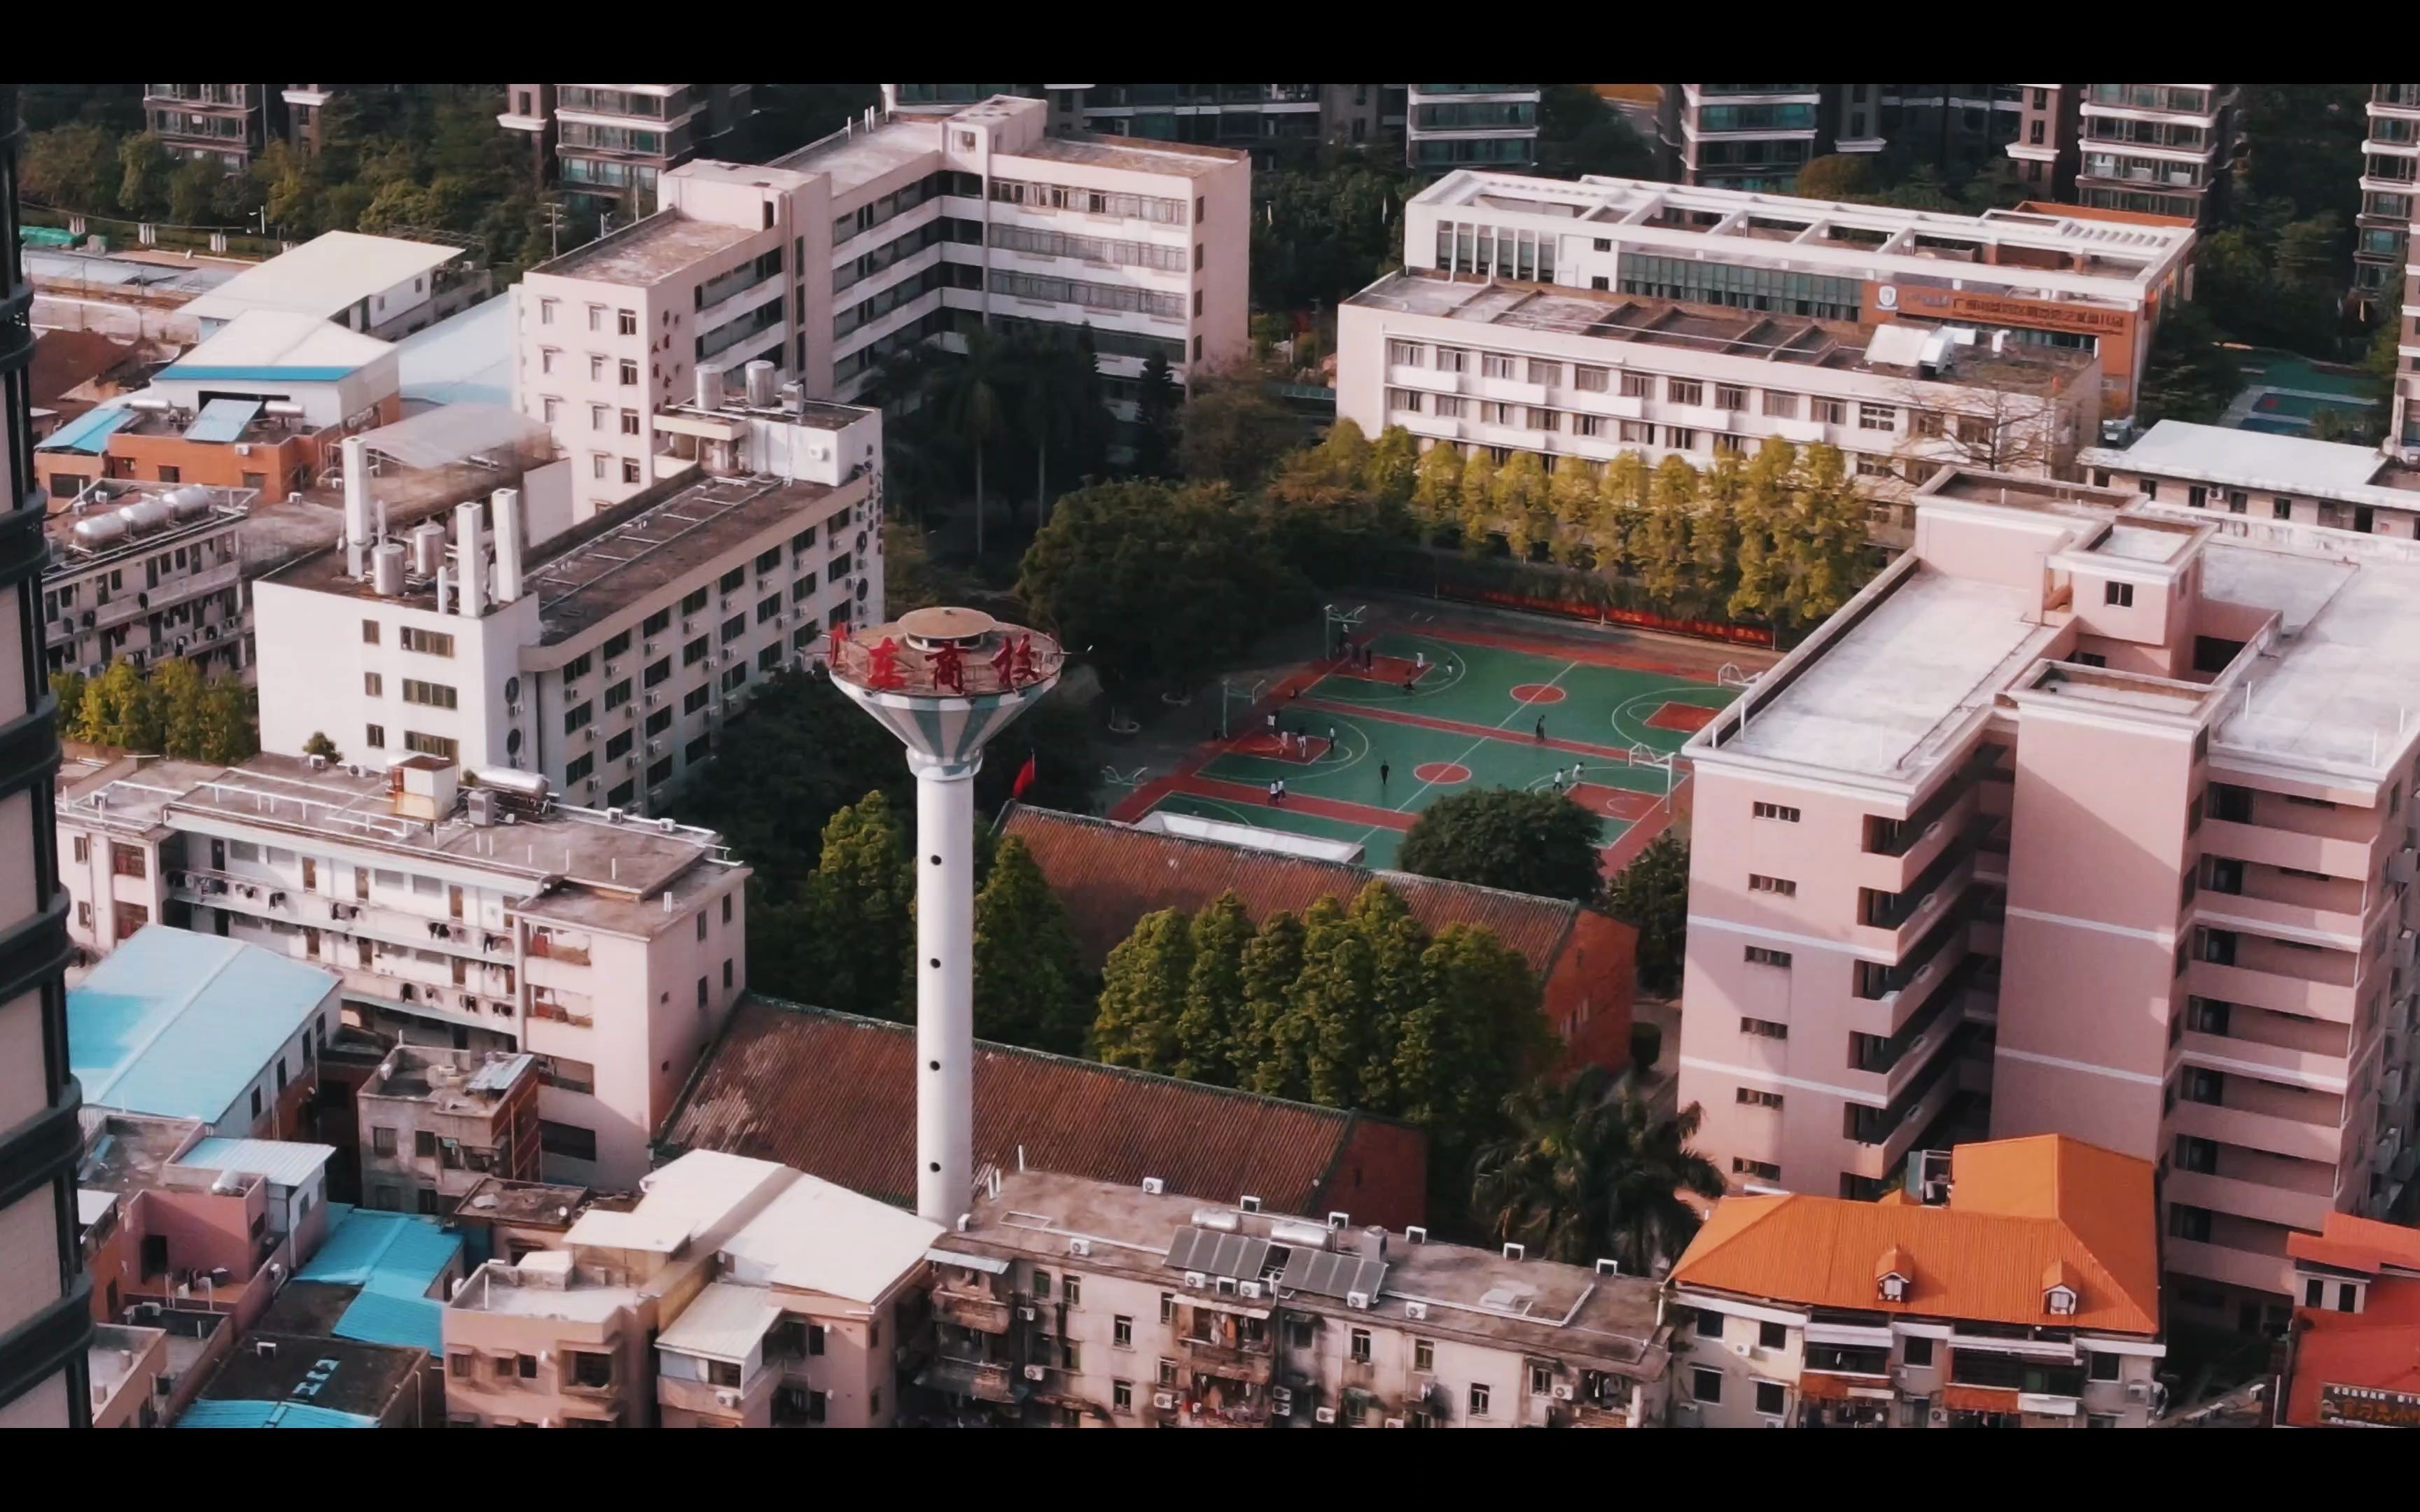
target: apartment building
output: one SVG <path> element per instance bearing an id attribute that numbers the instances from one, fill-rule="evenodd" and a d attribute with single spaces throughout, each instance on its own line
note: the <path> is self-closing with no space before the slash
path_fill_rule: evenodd
<path id="1" fill-rule="evenodd" d="M 1047 130 L 1055 136 L 1077 132 L 1226 147 L 1251 152 L 1256 168 L 1273 167 L 1288 147 L 1301 153 L 1324 145 L 1401 144 L 1405 134 L 1407 85 L 1365 84 L 1072 85 L 1001 84 L 899 84 L 881 85 L 886 112 L 919 115 L 944 114 L 1002 94 L 1047 100 L 1050 108 Z"/>
<path id="2" fill-rule="evenodd" d="M 323 84 L 287 84 L 280 86 L 280 97 L 286 107 L 287 139 L 296 151 L 306 157 L 315 156 L 321 148 L 324 139 L 323 111 L 334 97 L 334 85 Z"/>
<path id="3" fill-rule="evenodd" d="M 2401 538 L 2420 535 L 2420 471 L 2376 448 L 2164 419 L 2124 448 L 2088 448 L 2076 458 L 2096 486 L 2134 492 L 2154 501 L 2254 518 L 2288 521 Z"/>
<path id="4" fill-rule="evenodd" d="M 23 134 L 14 83 L 0 83 L 0 1039 L 13 1071 L 0 1088 L 0 1233 L 8 1233 L 11 1262 L 0 1269 L 0 1427 L 78 1427 L 89 1424 L 89 1282 L 81 1273 L 72 1178 L 79 1088 L 69 1068 L 63 970 L 70 959 L 66 903 L 58 894 L 51 814 L 59 758 L 54 710 L 43 667 L 39 581 L 50 551 L 32 468 L 30 286 L 20 272 L 16 163 Z"/>
<path id="5" fill-rule="evenodd" d="M 526 773 L 514 787 L 462 786 L 458 769 L 430 757 L 404 757 L 383 771 L 263 754 L 233 768 L 172 761 L 148 764 L 132 775 L 99 774 L 74 786 L 57 814 L 59 849 L 96 857 L 70 881 L 77 918 L 75 941 L 98 956 L 119 948 L 121 908 L 255 945 L 336 974 L 346 1017 L 420 1044 L 529 1052 L 544 1058 L 540 1135 L 550 1180 L 626 1185 L 646 1168 L 646 1141 L 746 984 L 742 887 L 748 875 L 712 832 L 534 798 Z"/>
<path id="6" fill-rule="evenodd" d="M 1984 84 L 1670 84 L 1659 85 L 1658 143 L 1667 175 L 1684 184 L 1766 193 L 1791 193 L 1798 169 L 1817 156 L 1889 153 L 1947 172 L 1975 171 L 2003 154 L 2044 167 L 2019 170 L 2025 182 L 2047 195 L 2057 193 L 2073 176 L 2071 162 L 2064 178 L 2050 171 L 2055 158 L 2041 155 L 2060 116 L 2056 92 L 2062 90 L 2070 119 L 2074 106 L 2073 86 Z"/>
<path id="7" fill-rule="evenodd" d="M 2370 86 L 2361 188 L 2361 206 L 2357 213 L 2351 301 L 2365 317 L 2375 312 L 2388 292 L 2402 284 L 2409 256 L 2409 232 L 2420 214 L 2413 196 L 2420 192 L 2420 84 L 2375 84 Z"/>
<path id="8" fill-rule="evenodd" d="M 879 411 L 777 397 L 760 366 L 754 399 L 651 410 L 657 480 L 535 544 L 527 501 L 512 487 L 455 506 L 452 533 L 436 518 L 382 543 L 372 518 L 379 485 L 347 495 L 348 544 L 301 560 L 256 582 L 264 748 L 299 754 L 315 733 L 365 763 L 409 753 L 540 774 L 566 801 L 650 813 L 711 756 L 718 732 L 758 683 L 820 649 L 830 626 L 882 614 Z M 571 488 L 587 486 L 575 460 Z"/>
<path id="9" fill-rule="evenodd" d="M 2084 86 L 2077 84 L 2024 84 L 2012 86 L 2022 92 L 2015 134 L 2006 142 L 2002 149 L 2012 162 L 2030 194 L 2052 201 L 2071 201 L 2081 153 L 2081 103 Z"/>
<path id="10" fill-rule="evenodd" d="M 2409 463 L 2420 466 L 2420 237 L 2409 242 L 2405 294 L 2400 319 L 2402 326 L 2397 351 L 2397 371 L 2392 401 L 2386 449 Z"/>
<path id="11" fill-rule="evenodd" d="M 2242 137 L 2240 84 L 2087 84 L 2080 86 L 2079 162 L 2074 196 L 2086 208 L 2177 217 L 2205 224 L 2225 198 Z"/>
<path id="12" fill-rule="evenodd" d="M 1976 331 L 1987 344 L 2089 354 L 2101 369 L 2100 411 L 2129 414 L 2162 311 L 2190 295 L 2191 226 L 2115 220 L 2040 206 L 1973 216 L 1799 199 L 1784 195 L 1601 177 L 1563 181 L 1463 171 L 1450 175 L 1405 204 L 1404 270 L 1549 284 L 1572 289 L 1722 306 L 1772 317 Z"/>
<path id="13" fill-rule="evenodd" d="M 63 880 L 78 905 L 72 929 L 81 943 L 106 937 L 116 945 L 69 994 L 71 1064 L 91 1106 L 198 1120 L 207 1134 L 274 1139 L 293 1131 L 312 1075 L 312 1057 L 339 1017 L 335 973 L 254 944 L 158 924 L 163 912 L 148 901 L 160 880 L 154 858 L 144 844 L 75 832 L 61 846 L 72 858 Z"/>
<path id="14" fill-rule="evenodd" d="M 459 1427 L 695 1427 L 888 1426 L 896 1411 L 901 1304 L 921 1302 L 926 1253 L 939 1227 L 771 1163 L 695 1150 L 646 1176 L 631 1210 L 590 1209 L 563 1236 L 563 1246 L 481 1265 L 453 1295 L 442 1316 L 449 1424 Z"/>
<path id="15" fill-rule="evenodd" d="M 52 560 L 40 581 L 45 661 L 52 675 L 68 669 L 94 676 L 121 654 L 139 667 L 166 656 L 186 656 L 204 673 L 240 673 L 249 664 L 250 618 L 242 590 L 242 528 L 255 496 L 250 491 L 194 485 L 100 485 L 82 490 L 73 502 L 48 518 Z"/>
<path id="16" fill-rule="evenodd" d="M 2275 1406 L 2277 1426 L 2296 1427 L 2420 1427 L 2420 1229 L 2330 1212 L 2322 1232 L 2289 1235 L 2297 1304 Z"/>
<path id="17" fill-rule="evenodd" d="M 2036 347 L 1954 327 L 1871 326 L 1560 285 L 1408 270 L 1388 275 L 1339 308 L 1338 411 L 1373 435 L 1390 424 L 1466 452 L 1486 446 L 1500 460 L 1517 451 L 1597 465 L 1630 451 L 1653 463 L 1675 455 L 1703 469 L 1726 455 L 1747 456 L 1768 437 L 1842 449 L 1862 489 L 1877 499 L 1900 499 L 1942 465 L 1991 454 L 2008 470 L 2047 474 L 2071 457 L 2098 424 L 2102 386 L 2091 356 L 2076 350 Z M 1530 242 L 1497 249 L 1528 256 Z"/>
<path id="18" fill-rule="evenodd" d="M 1987 1108 L 1994 1137 L 2055 1132 L 2162 1165 L 2165 1268 L 2179 1307 L 2248 1329 L 2284 1325 L 2287 1232 L 2392 1202 L 2412 1112 L 2409 885 L 2413 747 L 2410 625 L 2420 548 L 2375 536 L 2195 511 L 2123 493 L 1947 469 L 1917 495 L 1914 546 L 1686 748 L 1698 778 L 1680 1097 L 1707 1110 L 1699 1146 L 1745 1187 L 1869 1198 L 1892 1184 L 1905 1156 Z"/>
<path id="19" fill-rule="evenodd" d="M 740 154 L 745 148 L 746 124 L 753 113 L 752 84 L 516 84 L 505 85 L 505 109 L 497 116 L 500 128 L 529 138 L 540 183 L 559 184 L 573 206 L 606 211 L 619 220 L 654 211 L 663 173 L 693 158 Z"/>
<path id="20" fill-rule="evenodd" d="M 1672 1270 L 1668 1285 L 1674 1327 L 1691 1345 L 1674 1389 L 1673 1424 L 1685 1427 L 2147 1427 L 2164 1406 L 2157 1211 L 2152 1164 L 2057 1134 L 1924 1151 L 1906 1187 L 1871 1203 L 1807 1194 L 1725 1197 Z"/>
<path id="21" fill-rule="evenodd" d="M 147 131 L 161 138 L 168 152 L 180 159 L 215 160 L 229 175 L 244 172 L 268 140 L 284 133 L 287 104 L 281 87 L 264 84 L 146 84 L 143 105 Z"/>
<path id="22" fill-rule="evenodd" d="M 536 1180 L 541 1171 L 539 1089 L 545 1078 L 534 1055 L 398 1044 L 355 1094 L 364 1202 L 376 1210 L 450 1215 L 473 1188 L 490 1180 Z"/>
<path id="23" fill-rule="evenodd" d="M 1671 1342 L 1653 1280 L 1616 1274 L 1609 1260 L 1583 1268 L 1429 1242 L 1423 1229 L 1357 1228 L 1346 1211 L 1311 1219 L 1269 1213 L 1256 1195 L 1211 1207 L 1168 1194 L 1156 1177 L 1133 1187 L 1044 1171 L 989 1168 L 965 1221 L 934 1244 L 934 1361 L 919 1378 L 925 1417 L 1045 1427 L 1651 1427 L 1664 1423 Z"/>
<path id="24" fill-rule="evenodd" d="M 158 1405 L 160 1379 L 166 1373 L 167 1335 L 164 1330 L 105 1324 L 95 1326 L 87 1353 L 92 1428 L 147 1428 L 164 1426 Z"/>
<path id="25" fill-rule="evenodd" d="M 1535 167 L 1542 86 L 1535 84 L 1412 84 L 1406 86 L 1406 147 L 1408 163 L 1418 173 L 1437 174 L 1472 166 L 1516 173 Z"/>

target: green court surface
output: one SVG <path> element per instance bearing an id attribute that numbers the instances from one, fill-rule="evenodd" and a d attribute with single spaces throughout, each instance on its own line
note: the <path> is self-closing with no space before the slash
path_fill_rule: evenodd
<path id="1" fill-rule="evenodd" d="M 1310 738 L 1314 755 L 1282 755 L 1273 749 L 1260 714 L 1151 808 L 1364 846 L 1364 864 L 1391 869 L 1409 819 L 1450 794 L 1497 787 L 1540 791 L 1555 786 L 1558 772 L 1575 799 L 1597 817 L 1603 845 L 1611 846 L 1642 820 L 1657 826 L 1674 772 L 1668 764 L 1625 760 L 1634 746 L 1668 756 L 1741 690 L 1670 674 L 1390 629 L 1376 638 L 1377 665 L 1367 673 L 1330 672 L 1277 711 L 1286 728 Z M 1264 800 L 1269 782 L 1285 781 L 1289 802 L 1274 807 Z M 1542 716 L 1547 740 L 1537 739 Z"/>

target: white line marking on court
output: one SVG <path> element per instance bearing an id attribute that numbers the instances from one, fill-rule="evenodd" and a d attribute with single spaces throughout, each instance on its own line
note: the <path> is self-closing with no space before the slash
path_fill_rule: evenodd
<path id="1" fill-rule="evenodd" d="M 1527 711 L 1528 705 L 1517 702 L 1491 733 L 1475 739 L 1453 764 L 1469 771 L 1467 758 L 1488 742 L 1497 738 L 1497 733 Z M 1403 812 L 1436 783 L 1427 780 L 1408 797 L 1392 807 L 1392 811 Z M 1567 663 L 1544 686 L 1550 688 L 1556 687 L 1569 671 L 1582 665 L 1581 661 L 1575 660 Z M 1368 838 L 1385 826 L 1372 825 L 1359 839 L 1365 844 Z"/>

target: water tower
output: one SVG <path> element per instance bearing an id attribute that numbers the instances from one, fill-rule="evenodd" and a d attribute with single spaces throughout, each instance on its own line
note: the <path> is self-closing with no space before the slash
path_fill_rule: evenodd
<path id="1" fill-rule="evenodd" d="M 927 1219 L 950 1226 L 968 1209 L 972 1180 L 971 1122 L 973 868 L 973 782 L 985 745 L 1057 684 L 1063 651 L 1052 639 L 964 608 L 933 608 L 912 611 L 894 623 L 833 636 L 828 666 L 836 686 L 903 742 L 916 781 L 918 1146 L 917 1211 Z"/>

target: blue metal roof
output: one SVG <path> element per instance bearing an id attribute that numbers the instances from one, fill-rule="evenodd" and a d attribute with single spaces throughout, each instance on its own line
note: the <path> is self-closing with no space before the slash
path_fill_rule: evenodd
<path id="1" fill-rule="evenodd" d="M 102 451 L 107 439 L 113 432 L 132 421 L 136 412 L 122 407 L 95 409 L 66 424 L 39 443 L 37 451 L 71 451 L 96 455 Z"/>
<path id="2" fill-rule="evenodd" d="M 193 441 L 231 442 L 238 440 L 244 429 L 261 410 L 264 400 L 238 398 L 214 398 L 205 404 L 194 421 L 184 433 L 183 439 Z"/>
<path id="3" fill-rule="evenodd" d="M 146 1114 L 216 1121 L 226 1115 L 269 1063 L 332 995 L 338 982 L 331 972 L 240 941 L 151 924 L 104 957 L 69 995 L 70 1059 L 89 1104 Z"/>
<path id="4" fill-rule="evenodd" d="M 173 1426 L 179 1428 L 372 1428 L 378 1426 L 376 1418 L 300 1403 L 248 1400 L 203 1400 L 193 1403 Z"/>
<path id="5" fill-rule="evenodd" d="M 381 1345 L 415 1347 L 428 1351 L 434 1357 L 442 1355 L 442 1304 L 432 1299 L 391 1296 L 365 1288 L 333 1325 L 332 1332 L 337 1337 Z"/>
<path id="6" fill-rule="evenodd" d="M 337 382 L 359 370 L 358 366 L 299 366 L 256 365 L 214 366 L 175 364 L 162 370 L 156 377 L 160 380 L 178 380 Z"/>

